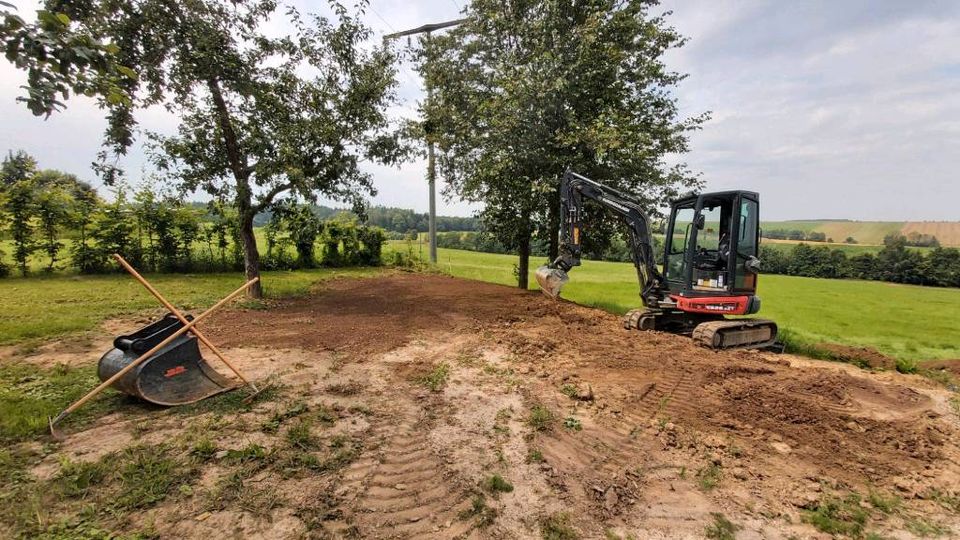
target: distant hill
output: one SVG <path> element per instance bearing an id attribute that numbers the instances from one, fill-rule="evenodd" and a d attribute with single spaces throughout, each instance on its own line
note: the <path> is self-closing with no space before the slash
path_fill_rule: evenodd
<path id="1" fill-rule="evenodd" d="M 934 236 L 943 247 L 960 247 L 960 222 L 950 221 L 902 222 L 863 221 L 836 219 L 822 219 L 820 220 L 802 220 L 768 221 L 761 224 L 764 231 L 784 230 L 788 231 L 797 230 L 807 233 L 822 233 L 828 238 L 832 238 L 834 242 L 841 243 L 848 237 L 854 238 L 859 244 L 870 245 L 881 245 L 885 236 L 894 233 L 899 233 L 908 236 L 912 233 Z"/>

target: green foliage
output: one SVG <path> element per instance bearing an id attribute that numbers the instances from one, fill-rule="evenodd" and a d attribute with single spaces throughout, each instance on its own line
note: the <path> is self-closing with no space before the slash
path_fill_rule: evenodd
<path id="1" fill-rule="evenodd" d="M 514 486 L 506 480 L 499 474 L 494 474 L 483 481 L 483 488 L 487 491 L 494 494 L 513 492 Z"/>
<path id="2" fill-rule="evenodd" d="M 55 479 L 65 497 L 83 497 L 95 486 L 103 482 L 109 473 L 108 465 L 102 461 L 92 462 L 74 462 L 64 456 L 60 463 L 60 469 Z"/>
<path id="3" fill-rule="evenodd" d="M 212 459 L 217 451 L 217 445 L 207 437 L 203 437 L 193 445 L 190 451 L 191 456 L 192 456 L 199 461 L 203 462 Z"/>
<path id="4" fill-rule="evenodd" d="M 120 458 L 121 466 L 118 472 L 122 490 L 113 498 L 112 504 L 118 509 L 129 510 L 149 507 L 163 500 L 168 496 L 177 492 L 180 485 L 188 483 L 196 472 L 189 465 L 173 455 L 169 448 L 163 445 L 151 446 L 142 445 L 122 450 Z"/>
<path id="5" fill-rule="evenodd" d="M 528 424 L 536 431 L 547 431 L 551 429 L 554 421 L 554 415 L 549 409 L 542 405 L 536 405 L 531 409 L 528 420 Z"/>
<path id="6" fill-rule="evenodd" d="M 496 510 L 487 505 L 483 493 L 477 493 L 471 499 L 471 507 L 462 511 L 458 516 L 460 520 L 465 520 L 475 518 L 477 526 L 481 528 L 485 528 L 493 524 L 498 514 Z"/>
<path id="7" fill-rule="evenodd" d="M 760 255 L 764 273 L 826 278 L 850 278 L 945 287 L 960 287 L 960 249 L 935 247 L 925 253 L 909 248 L 905 236 L 888 236 L 886 245 L 876 253 L 862 253 L 849 257 L 844 250 L 825 246 L 815 247 L 802 243 L 795 245 L 789 251 L 769 246 L 762 246 Z"/>
<path id="8" fill-rule="evenodd" d="M 570 416 L 564 419 L 564 428 L 574 431 L 582 431 L 582 426 L 581 421 L 574 417 Z"/>
<path id="9" fill-rule="evenodd" d="M 0 441 L 14 441 L 26 439 L 47 431 L 49 418 L 54 416 L 99 383 L 94 370 L 70 368 L 62 365 L 49 369 L 42 369 L 25 363 L 6 363 L 0 367 Z M 82 409 L 67 417 L 61 428 L 87 421 L 102 414 L 124 397 L 114 393 L 106 393 L 98 396 Z"/>
<path id="10" fill-rule="evenodd" d="M 17 97 L 17 101 L 24 102 L 34 115 L 47 116 L 65 106 L 59 99 L 67 99 L 71 92 L 76 95 L 96 96 L 100 105 L 129 103 L 130 97 L 121 85 L 124 81 L 136 78 L 136 73 L 116 61 L 117 45 L 102 41 L 84 25 L 78 25 L 68 13 L 73 14 L 71 6 L 83 3 L 61 2 L 49 3 L 59 8 L 54 11 L 43 9 L 37 11 L 37 22 L 29 23 L 19 16 L 11 4 L 0 1 L 0 42 L 5 43 L 5 56 L 15 67 L 27 73 L 26 96 Z"/>
<path id="11" fill-rule="evenodd" d="M 545 459 L 542 453 L 539 449 L 531 448 L 528 452 L 526 459 L 526 463 L 544 463 Z"/>
<path id="12" fill-rule="evenodd" d="M 918 364 L 916 360 L 910 359 L 905 359 L 901 358 L 896 360 L 896 370 L 901 373 L 910 374 L 918 372 Z"/>
<path id="13" fill-rule="evenodd" d="M 869 512 L 860 506 L 861 497 L 854 492 L 841 499 L 830 496 L 823 496 L 813 509 L 805 512 L 803 516 L 803 520 L 823 532 L 830 534 L 839 534 L 857 537 L 863 533 L 866 522 L 869 517 Z"/>
<path id="14" fill-rule="evenodd" d="M 427 121 L 420 127 L 425 138 L 438 143 L 440 168 L 454 194 L 485 205 L 479 215 L 486 229 L 505 248 L 520 254 L 518 284 L 526 289 L 528 264 L 535 230 L 554 254 L 559 220 L 558 180 L 566 167 L 638 195 L 652 205 L 698 183 L 683 165 L 667 166 L 662 157 L 687 151 L 687 135 L 705 120 L 705 116 L 683 119 L 669 90 L 683 77 L 664 66 L 663 55 L 684 41 L 647 3 L 594 0 L 566 8 L 529 3 L 511 4 L 508 10 L 497 0 L 477 0 L 465 9 L 466 22 L 425 42 L 419 67 L 434 95 L 423 107 Z M 592 233 L 585 239 L 587 251 L 603 252 L 620 222 L 591 207 L 585 217 Z"/>
<path id="15" fill-rule="evenodd" d="M 722 469 L 720 465 L 715 464 L 711 464 L 697 471 L 696 478 L 698 487 L 704 491 L 708 491 L 712 490 L 718 486 L 722 477 Z"/>
<path id="16" fill-rule="evenodd" d="M 541 535 L 544 540 L 575 540 L 579 538 L 579 533 L 570 525 L 570 515 L 566 513 L 555 513 L 540 520 Z"/>
<path id="17" fill-rule="evenodd" d="M 450 365 L 444 362 L 437 365 L 428 373 L 422 376 L 418 379 L 418 382 L 429 388 L 433 392 L 440 392 L 446 384 L 450 373 Z"/>
<path id="18" fill-rule="evenodd" d="M 713 523 L 707 526 L 705 530 L 705 534 L 708 539 L 715 540 L 735 540 L 736 536 L 736 531 L 741 528 L 733 523 L 721 513 L 716 512 L 712 512 Z"/>

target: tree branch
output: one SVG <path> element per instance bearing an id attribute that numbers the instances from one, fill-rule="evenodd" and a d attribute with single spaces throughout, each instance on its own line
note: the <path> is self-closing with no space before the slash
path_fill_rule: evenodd
<path id="1" fill-rule="evenodd" d="M 261 211 L 272 202 L 274 198 L 281 193 L 292 188 L 294 183 L 288 182 L 276 186 L 265 194 L 258 198 L 258 202 L 252 208 L 255 214 Z"/>

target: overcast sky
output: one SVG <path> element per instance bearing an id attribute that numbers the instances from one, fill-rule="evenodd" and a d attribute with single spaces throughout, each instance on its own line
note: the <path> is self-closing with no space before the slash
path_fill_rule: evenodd
<path id="1" fill-rule="evenodd" d="M 960 220 L 960 46 L 960 1 L 775 1 L 667 0 L 663 6 L 673 11 L 670 21 L 691 41 L 667 58 L 673 68 L 691 74 L 676 91 L 685 115 L 712 110 L 712 120 L 693 137 L 692 152 L 683 158 L 703 176 L 708 190 L 743 188 L 761 192 L 764 219 L 843 218 L 870 220 Z M 43 168 L 57 168 L 94 181 L 89 165 L 95 158 L 104 124 L 102 113 L 88 101 L 70 100 L 67 110 L 44 121 L 33 116 L 15 100 L 26 77 L 0 59 L 0 150 L 23 149 L 35 156 Z M 366 18 L 378 35 L 456 17 L 465 0 L 374 0 Z M 371 166 L 379 192 L 373 203 L 426 210 L 425 163 L 414 162 L 397 169 Z M 399 72 L 400 115 L 413 115 L 422 92 L 421 82 L 409 65 Z M 138 117 L 145 128 L 170 133 L 176 120 L 160 110 L 142 112 Z M 124 162 L 132 179 L 141 177 L 146 161 L 139 145 Z M 468 215 L 473 208 L 457 200 L 439 204 L 440 214 Z M 325 7 L 325 2 L 295 2 L 306 11 Z M 21 12 L 32 13 L 32 3 L 15 0 Z"/>

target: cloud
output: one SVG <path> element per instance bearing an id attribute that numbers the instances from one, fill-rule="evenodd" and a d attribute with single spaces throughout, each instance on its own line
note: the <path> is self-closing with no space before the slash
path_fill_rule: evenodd
<path id="1" fill-rule="evenodd" d="M 692 151 L 686 158 L 694 169 L 702 171 L 709 189 L 748 188 L 761 191 L 766 219 L 790 219 L 828 217 L 899 220 L 958 219 L 954 201 L 960 194 L 960 185 L 955 181 L 960 111 L 960 78 L 956 74 L 960 53 L 960 12 L 952 3 L 830 2 L 728 4 L 678 1 L 664 4 L 675 12 L 671 20 L 680 32 L 691 37 L 690 45 L 672 54 L 673 64 L 691 74 L 676 93 L 687 114 L 712 109 L 714 118 L 693 138 Z M 719 21 L 704 31 L 705 21 Z"/>
<path id="2" fill-rule="evenodd" d="M 690 75 L 675 92 L 685 115 L 712 110 L 712 120 L 693 136 L 691 153 L 680 157 L 702 173 L 708 189 L 746 188 L 761 192 L 765 219 L 834 217 L 893 220 L 958 219 L 955 200 L 960 199 L 960 182 L 956 181 L 960 151 L 960 2 L 882 0 L 785 2 L 770 0 L 666 0 L 661 9 L 674 11 L 668 21 L 691 40 L 686 47 L 669 53 L 668 65 Z M 35 155 L 43 166 L 76 172 L 92 180 L 89 165 L 96 155 L 105 121 L 93 102 L 80 98 L 69 101 L 67 110 L 45 121 L 34 117 L 15 101 L 26 76 L 5 62 L 0 63 L 0 149 L 23 149 Z M 458 17 L 463 0 L 400 1 L 374 0 L 364 16 L 378 40 L 386 33 Z M 397 168 L 369 166 L 379 193 L 373 203 L 427 209 L 425 162 L 416 161 Z M 422 82 L 407 61 L 398 74 L 400 105 L 391 111 L 397 117 L 416 118 L 418 102 L 423 99 Z M 159 108 L 137 115 L 145 128 L 169 133 L 177 121 Z M 147 164 L 141 148 L 135 147 L 123 162 L 135 179 Z M 476 207 L 439 197 L 441 213 L 468 214 Z M 292 3 L 305 13 L 325 5 L 301 0 Z M 286 22 L 272 21 L 271 32 L 285 32 Z M 18 1 L 23 13 L 36 9 Z"/>

